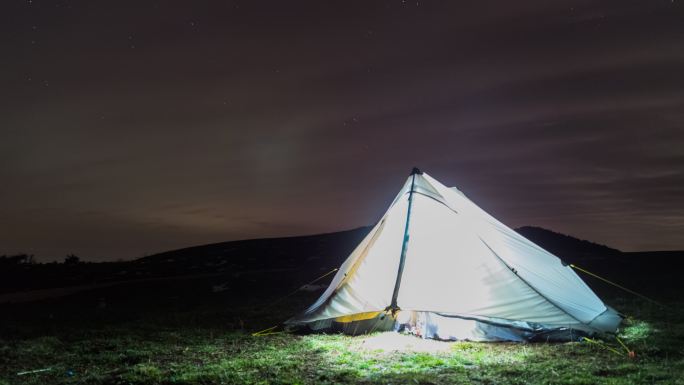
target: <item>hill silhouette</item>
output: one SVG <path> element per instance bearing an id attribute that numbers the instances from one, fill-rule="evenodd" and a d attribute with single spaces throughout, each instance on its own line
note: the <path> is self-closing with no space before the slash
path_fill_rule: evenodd
<path id="1" fill-rule="evenodd" d="M 305 263 L 307 269 L 326 268 L 339 266 L 352 250 L 372 228 L 368 226 L 345 231 L 313 235 L 278 238 L 267 238 L 224 242 L 197 246 L 169 251 L 141 258 L 134 262 L 141 264 L 155 264 L 162 270 L 172 272 L 180 267 L 186 267 L 188 271 L 202 270 L 204 266 L 214 268 L 218 271 L 225 271 L 233 268 L 248 269 L 279 268 L 292 268 L 298 263 Z M 535 226 L 524 226 L 514 230 L 550 252 L 569 261 L 588 258 L 600 258 L 621 255 L 621 250 Z"/>
<path id="2" fill-rule="evenodd" d="M 267 238 L 232 241 L 197 246 L 164 252 L 144 257 L 131 262 L 138 267 L 153 266 L 156 271 L 165 273 L 198 272 L 209 270 L 213 272 L 254 272 L 266 270 L 286 270 L 299 269 L 314 270 L 331 269 L 338 266 L 371 229 L 371 227 L 361 227 L 355 229 L 331 233 L 301 236 L 274 238 Z"/>
<path id="3" fill-rule="evenodd" d="M 24 263 L 8 266 L 0 270 L 0 293 L 90 285 L 106 285 L 119 282 L 153 280 L 188 277 L 219 276 L 242 282 L 254 282 L 266 279 L 265 284 L 275 286 L 277 281 L 286 287 L 304 283 L 339 266 L 369 231 L 372 227 L 361 227 L 355 229 L 331 233 L 301 236 L 230 241 L 172 250 L 129 261 L 98 263 L 66 263 L 34 264 Z M 628 273 L 632 276 L 639 277 L 644 273 L 660 275 L 675 271 L 674 267 L 684 264 L 683 253 L 679 251 L 626 253 L 610 247 L 538 227 L 525 226 L 516 229 L 519 233 L 565 261 L 600 272 L 609 277 L 614 274 Z M 665 272 L 661 271 L 663 266 L 673 267 Z"/>
<path id="4" fill-rule="evenodd" d="M 622 251 L 604 245 L 549 230 L 544 228 L 532 226 L 525 226 L 515 229 L 518 233 L 552 253 L 563 258 L 618 255 Z"/>

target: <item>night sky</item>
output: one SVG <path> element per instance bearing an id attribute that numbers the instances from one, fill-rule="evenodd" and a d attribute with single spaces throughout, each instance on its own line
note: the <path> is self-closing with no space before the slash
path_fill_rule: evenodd
<path id="1" fill-rule="evenodd" d="M 373 224 L 384 211 L 415 165 L 446 184 L 459 187 L 470 199 L 510 226 L 537 225 L 628 251 L 684 249 L 684 4 L 680 0 L 558 1 L 539 0 L 459 1 L 91 1 L 8 0 L 0 2 L 2 52 L 0 67 L 0 253 L 34 253 L 39 260 L 61 259 L 69 252 L 88 260 L 126 259 L 184 246 L 247 238 L 320 233 Z"/>

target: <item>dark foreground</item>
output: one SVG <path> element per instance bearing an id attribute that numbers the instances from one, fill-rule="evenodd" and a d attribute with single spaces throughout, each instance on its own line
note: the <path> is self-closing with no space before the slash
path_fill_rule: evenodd
<path id="1" fill-rule="evenodd" d="M 295 335 L 280 333 L 252 337 L 254 332 L 279 323 L 314 300 L 321 291 L 300 291 L 288 297 L 283 296 L 326 271 L 326 266 L 316 264 L 315 259 L 294 261 L 291 267 L 265 268 L 233 265 L 226 271 L 204 271 L 191 275 L 142 280 L 103 286 L 40 301 L 0 305 L 0 385 L 19 384 L 321 384 L 329 383 L 408 384 L 684 384 L 684 302 L 679 297 L 684 291 L 681 280 L 663 260 L 654 268 L 651 257 L 619 263 L 586 261 L 589 267 L 663 302 L 665 309 L 614 290 L 593 279 L 583 277 L 610 304 L 629 316 L 619 335 L 637 357 L 631 358 L 615 340 L 608 340 L 602 345 L 586 342 L 560 344 L 446 343 L 390 334 L 354 337 L 335 335 Z M 335 267 L 348 250 L 342 249 L 331 263 Z"/>
<path id="2" fill-rule="evenodd" d="M 312 299 L 312 294 L 299 294 L 273 305 L 233 298 L 229 292 L 213 293 L 205 281 L 199 279 L 148 286 L 140 284 L 89 292 L 46 302 L 2 306 L 3 321 L 0 342 L 0 384 L 132 384 L 311 383 L 430 383 L 597 384 L 684 384 L 684 324 L 682 320 L 682 303 L 670 301 L 666 311 L 639 301 L 612 300 L 613 304 L 631 316 L 620 334 L 627 345 L 637 353 L 631 360 L 615 341 L 606 341 L 621 354 L 591 343 L 531 344 L 425 342 L 414 337 L 390 338 L 347 337 L 336 335 L 297 336 L 283 333 L 254 337 L 250 333 L 275 324 Z M 18 373 L 41 369 L 49 370 L 21 375 Z"/>

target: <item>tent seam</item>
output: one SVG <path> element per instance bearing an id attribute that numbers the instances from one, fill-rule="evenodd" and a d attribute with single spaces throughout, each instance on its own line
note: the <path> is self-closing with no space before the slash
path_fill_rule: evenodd
<path id="1" fill-rule="evenodd" d="M 550 299 L 544 295 L 537 289 L 514 271 L 514 269 L 505 262 L 479 235 L 477 236 L 480 240 L 505 267 L 526 285 L 552 305 L 567 315 L 581 324 L 596 330 L 599 330 L 584 322 L 580 320 L 574 316 Z"/>

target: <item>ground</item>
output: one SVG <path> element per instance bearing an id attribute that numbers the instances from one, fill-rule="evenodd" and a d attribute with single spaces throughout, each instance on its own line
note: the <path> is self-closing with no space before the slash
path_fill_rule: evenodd
<path id="1" fill-rule="evenodd" d="M 300 292 L 282 299 L 287 283 L 301 278 L 266 272 L 272 276 L 244 276 L 227 284 L 220 277 L 154 281 L 116 285 L 36 302 L 0 305 L 0 385 L 29 384 L 318 384 L 334 383 L 395 384 L 403 383 L 430 384 L 684 384 L 684 303 L 669 299 L 663 308 L 637 298 L 614 296 L 606 300 L 628 316 L 619 336 L 637 356 L 631 359 L 617 341 L 527 344 L 423 341 L 415 337 L 383 334 L 353 337 L 338 335 L 298 335 L 279 332 L 257 337 L 251 333 L 278 323 L 310 303 L 320 292 Z"/>

